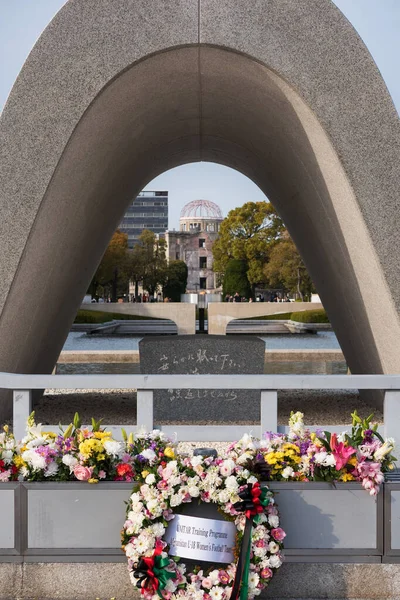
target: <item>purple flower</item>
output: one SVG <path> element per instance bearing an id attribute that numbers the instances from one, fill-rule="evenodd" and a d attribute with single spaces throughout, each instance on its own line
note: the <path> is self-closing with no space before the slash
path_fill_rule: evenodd
<path id="1" fill-rule="evenodd" d="M 309 440 L 305 441 L 300 443 L 300 451 L 301 455 L 306 454 L 309 447 L 311 443 L 311 441 Z"/>

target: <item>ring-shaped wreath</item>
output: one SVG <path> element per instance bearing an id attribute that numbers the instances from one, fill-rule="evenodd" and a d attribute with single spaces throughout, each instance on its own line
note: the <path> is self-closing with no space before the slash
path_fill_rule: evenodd
<path id="1" fill-rule="evenodd" d="M 145 600 L 184 600 L 230 600 L 253 598 L 267 586 L 274 572 L 282 563 L 282 543 L 285 533 L 279 526 L 279 518 L 272 492 L 265 486 L 260 486 L 262 471 L 259 466 L 262 460 L 251 437 L 246 436 L 230 447 L 226 458 L 179 455 L 168 459 L 161 457 L 141 473 L 141 483 L 136 491 L 131 495 L 127 510 L 127 518 L 122 532 L 123 548 L 128 559 L 128 566 L 132 583 L 140 589 Z M 226 519 L 235 523 L 237 529 L 235 555 L 238 559 L 229 565 L 204 571 L 198 567 L 187 573 L 185 564 L 176 558 L 168 555 L 168 545 L 163 539 L 169 521 L 175 517 L 174 509 L 193 500 L 208 503 L 215 503 Z"/>

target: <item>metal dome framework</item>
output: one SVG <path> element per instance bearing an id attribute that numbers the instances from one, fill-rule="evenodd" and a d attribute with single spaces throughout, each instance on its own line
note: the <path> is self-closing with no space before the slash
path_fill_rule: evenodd
<path id="1" fill-rule="evenodd" d="M 180 219 L 189 219 L 198 218 L 218 220 L 223 220 L 222 212 L 218 205 L 213 202 L 208 200 L 201 199 L 192 201 L 186 204 L 181 211 L 180 215 Z"/>

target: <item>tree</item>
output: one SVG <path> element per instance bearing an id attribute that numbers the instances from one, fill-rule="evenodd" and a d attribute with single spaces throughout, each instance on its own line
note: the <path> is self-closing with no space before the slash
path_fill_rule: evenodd
<path id="1" fill-rule="evenodd" d="M 163 289 L 165 297 L 169 297 L 172 301 L 176 302 L 180 301 L 181 294 L 184 294 L 186 290 L 188 274 L 188 268 L 185 262 L 180 260 L 176 260 L 170 262 L 167 268 L 166 275 L 166 281 Z"/>
<path id="2" fill-rule="evenodd" d="M 233 259 L 245 261 L 247 270 L 247 278 L 252 287 L 265 280 L 264 267 L 269 258 L 272 249 L 284 230 L 284 224 L 270 202 L 249 202 L 231 211 L 221 224 L 219 235 L 213 246 L 213 270 L 224 277 L 229 261 Z"/>
<path id="3" fill-rule="evenodd" d="M 248 266 L 246 261 L 237 259 L 230 259 L 227 264 L 223 284 L 223 292 L 224 296 L 228 294 L 233 296 L 237 291 L 241 297 L 249 298 L 252 294 L 250 285 L 248 280 L 247 273 Z"/>
<path id="4" fill-rule="evenodd" d="M 271 252 L 269 261 L 264 267 L 265 276 L 269 284 L 274 287 L 283 287 L 286 291 L 299 294 L 302 301 L 305 295 L 309 297 L 314 290 L 314 286 L 300 255 L 292 239 L 286 234 L 283 238 L 278 241 Z"/>
<path id="5" fill-rule="evenodd" d="M 89 289 L 93 297 L 98 296 L 99 288 L 103 288 L 103 294 L 108 295 L 110 292 L 113 303 L 117 301 L 118 291 L 126 290 L 128 281 L 126 271 L 126 262 L 128 250 L 128 235 L 117 230 L 113 235 L 109 244 L 104 254 L 93 278 Z"/>
<path id="6" fill-rule="evenodd" d="M 142 282 L 143 288 L 153 296 L 159 286 L 163 285 L 165 281 L 167 268 L 166 251 L 166 242 L 162 239 L 158 239 L 154 233 L 148 230 L 143 230 L 137 243 L 130 254 L 128 261 L 127 272 L 131 280 L 135 282 L 135 294 L 137 297 L 138 283 Z"/>

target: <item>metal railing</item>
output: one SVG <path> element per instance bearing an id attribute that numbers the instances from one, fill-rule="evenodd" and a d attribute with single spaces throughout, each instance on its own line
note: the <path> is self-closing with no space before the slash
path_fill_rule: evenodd
<path id="1" fill-rule="evenodd" d="M 148 431 L 156 427 L 161 429 L 168 435 L 176 434 L 178 441 L 231 441 L 250 431 L 258 437 L 265 431 L 278 431 L 277 419 L 278 407 L 278 390 L 302 389 L 307 390 L 325 389 L 336 390 L 340 389 L 353 390 L 384 390 L 384 436 L 395 438 L 399 436 L 400 426 L 400 375 L 205 375 L 90 375 L 39 375 L 0 373 L 0 388 L 13 390 L 13 428 L 15 436 L 20 439 L 24 436 L 27 418 L 32 410 L 32 390 L 39 389 L 97 390 L 118 389 L 137 389 L 137 426 L 124 427 L 129 432 L 144 426 Z M 154 424 L 153 413 L 153 390 L 178 390 L 176 389 L 223 390 L 260 390 L 260 426 L 217 425 L 213 426 L 185 425 L 170 425 Z M 116 437 L 121 426 L 114 424 L 109 426 Z M 343 426 L 325 428 L 332 430 L 342 430 Z M 349 406 L 349 412 L 355 407 Z"/>

